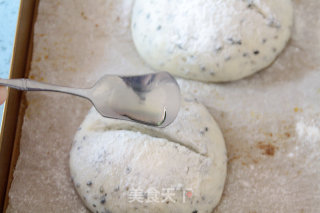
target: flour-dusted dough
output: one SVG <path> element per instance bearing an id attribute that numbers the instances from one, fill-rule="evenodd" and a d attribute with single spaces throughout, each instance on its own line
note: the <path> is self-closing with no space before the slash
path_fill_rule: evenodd
<path id="1" fill-rule="evenodd" d="M 76 135 L 70 155 L 70 170 L 76 190 L 87 207 L 93 212 L 144 212 L 161 213 L 166 212 L 179 213 L 206 212 L 210 213 L 220 200 L 226 176 L 226 149 L 222 134 L 218 126 L 204 106 L 193 102 L 184 102 L 182 108 L 173 124 L 165 128 L 153 128 L 129 122 L 109 119 L 101 117 L 93 108 L 84 121 Z M 173 193 L 168 198 L 164 193 Z"/>
<path id="2" fill-rule="evenodd" d="M 133 11 L 131 27 L 134 43 L 141 57 L 156 70 L 167 71 L 175 75 L 190 79 L 213 82 L 237 80 L 260 70 L 271 64 L 284 47 L 290 36 L 293 19 L 293 12 L 291 0 L 230 0 L 226 1 L 216 0 L 165 0 L 161 1 L 145 0 L 136 0 Z"/>

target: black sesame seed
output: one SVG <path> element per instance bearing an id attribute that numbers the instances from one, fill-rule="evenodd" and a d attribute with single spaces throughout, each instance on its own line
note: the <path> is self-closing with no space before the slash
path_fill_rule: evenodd
<path id="1" fill-rule="evenodd" d="M 266 43 L 267 39 L 265 38 L 263 38 L 262 41 L 263 44 Z"/>
<path id="2" fill-rule="evenodd" d="M 205 127 L 205 131 L 207 132 L 208 131 L 208 127 Z"/>
<path id="3" fill-rule="evenodd" d="M 241 56 L 246 57 L 248 56 L 248 53 L 242 53 L 244 54 Z"/>
<path id="4" fill-rule="evenodd" d="M 202 72 L 206 71 L 206 67 L 202 66 L 204 67 L 201 67 L 201 71 L 204 71 Z"/>
<path id="5" fill-rule="evenodd" d="M 235 45 L 241 45 L 242 43 L 242 41 L 240 40 L 236 40 L 232 38 L 229 38 L 227 39 L 230 44 Z"/>
<path id="6" fill-rule="evenodd" d="M 93 207 L 96 208 L 96 206 L 97 205 L 93 204 Z"/>
<path id="7" fill-rule="evenodd" d="M 256 49 L 253 53 L 256 55 L 258 55 L 260 52 L 257 50 Z"/>
<path id="8" fill-rule="evenodd" d="M 199 211 L 195 210 L 191 213 L 197 213 Z"/>
<path id="9" fill-rule="evenodd" d="M 100 203 L 103 204 L 106 202 L 105 198 L 103 198 L 105 197 L 101 198 Z"/>
<path id="10" fill-rule="evenodd" d="M 217 53 L 219 52 L 224 48 L 222 46 L 219 46 L 215 48 L 215 52 Z"/>
<path id="11" fill-rule="evenodd" d="M 268 21 L 267 25 L 273 28 L 276 28 L 278 29 L 282 26 L 278 23 L 273 19 L 272 19 Z"/>
<path id="12" fill-rule="evenodd" d="M 87 184 L 87 186 L 92 186 L 92 181 L 88 181 Z"/>
<path id="13" fill-rule="evenodd" d="M 162 26 L 160 24 L 157 28 L 158 31 L 162 29 Z"/>
<path id="14" fill-rule="evenodd" d="M 102 187 L 101 185 L 99 190 L 101 194 L 102 192 L 103 194 L 104 190 L 103 185 Z"/>
<path id="15" fill-rule="evenodd" d="M 127 167 L 126 170 L 126 174 L 129 174 L 130 173 L 132 169 L 129 167 Z"/>

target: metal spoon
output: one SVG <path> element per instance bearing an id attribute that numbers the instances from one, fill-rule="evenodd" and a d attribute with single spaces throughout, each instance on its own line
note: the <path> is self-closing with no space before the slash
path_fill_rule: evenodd
<path id="1" fill-rule="evenodd" d="M 103 116 L 111 118 L 127 120 L 142 123 L 147 125 L 164 127 L 173 122 L 177 115 L 180 107 L 180 92 L 179 87 L 175 79 L 168 72 L 161 72 L 143 75 L 133 76 L 127 76 L 107 75 L 98 80 L 93 87 L 84 89 L 72 88 L 43 83 L 28 79 L 0 79 L 0 85 L 6 86 L 21 90 L 30 91 L 49 91 L 66 93 L 82 97 L 88 99 L 94 106 L 99 113 Z"/>

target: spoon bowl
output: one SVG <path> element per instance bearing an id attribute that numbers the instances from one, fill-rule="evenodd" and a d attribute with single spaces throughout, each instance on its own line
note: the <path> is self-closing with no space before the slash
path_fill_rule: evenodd
<path id="1" fill-rule="evenodd" d="M 165 72 L 157 73 L 137 76 L 103 76 L 90 90 L 88 96 L 95 107 L 102 115 L 108 117 L 112 114 L 112 117 L 115 118 L 127 120 L 131 120 L 149 125 L 164 127 L 171 123 L 177 115 L 180 105 L 180 93 L 179 88 L 174 78 L 169 74 Z"/>

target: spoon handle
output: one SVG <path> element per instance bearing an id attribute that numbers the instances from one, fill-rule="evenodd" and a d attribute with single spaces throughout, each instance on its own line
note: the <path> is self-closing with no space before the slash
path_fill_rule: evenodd
<path id="1" fill-rule="evenodd" d="M 8 86 L 8 87 L 20 90 L 29 91 L 48 91 L 65 93 L 74 95 L 86 98 L 88 98 L 88 94 L 87 89 L 83 89 L 64 87 L 50 84 L 38 82 L 33 80 L 27 79 L 21 78 L 23 79 L 0 79 L 0 85 L 4 86 Z"/>

